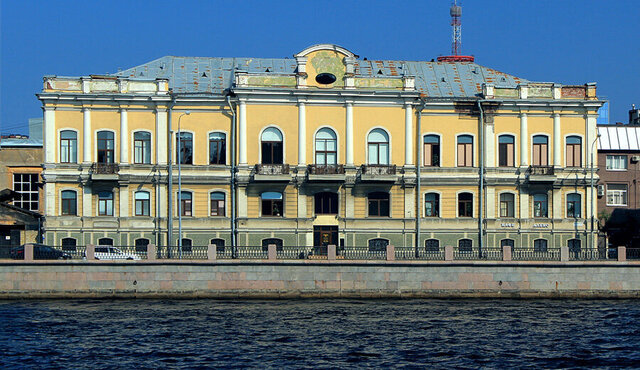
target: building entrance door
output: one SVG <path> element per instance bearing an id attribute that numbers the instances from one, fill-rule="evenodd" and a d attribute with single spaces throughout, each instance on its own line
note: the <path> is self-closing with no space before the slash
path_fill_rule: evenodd
<path id="1" fill-rule="evenodd" d="M 314 226 L 314 246 L 319 246 L 338 245 L 338 226 Z"/>

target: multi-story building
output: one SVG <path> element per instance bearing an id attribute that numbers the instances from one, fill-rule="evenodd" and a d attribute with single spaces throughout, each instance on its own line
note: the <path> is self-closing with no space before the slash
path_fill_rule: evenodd
<path id="1" fill-rule="evenodd" d="M 481 246 L 541 249 L 567 245 L 590 246 L 594 235 L 588 221 L 595 211 L 590 205 L 589 158 L 596 131 L 597 110 L 601 105 L 594 84 L 571 86 L 527 81 L 471 62 L 420 62 L 359 59 L 354 53 L 336 45 L 314 45 L 286 59 L 166 57 L 108 76 L 66 77 L 46 76 L 39 98 L 44 105 L 45 145 L 46 238 L 49 244 L 76 243 L 177 244 L 180 235 L 183 245 L 221 244 L 318 246 L 330 244 L 378 248 L 390 242 L 399 248 L 435 250 L 451 244 L 463 250 L 476 250 Z"/>

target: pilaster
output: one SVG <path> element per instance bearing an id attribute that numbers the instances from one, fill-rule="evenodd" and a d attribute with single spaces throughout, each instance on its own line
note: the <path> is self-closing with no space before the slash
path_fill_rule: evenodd
<path id="1" fill-rule="evenodd" d="M 485 201 L 486 213 L 486 218 L 490 219 L 497 218 L 496 207 L 496 200 L 495 187 L 491 186 L 487 186 L 485 190 L 486 197 Z M 515 208 L 515 203 L 514 206 Z"/>
<path id="2" fill-rule="evenodd" d="M 91 112 L 90 107 L 82 107 L 83 117 L 83 155 L 82 162 L 87 163 L 92 162 L 92 157 L 91 152 L 93 147 L 92 142 Z"/>
<path id="3" fill-rule="evenodd" d="M 42 109 L 44 109 L 43 121 L 44 131 L 44 163 L 52 163 L 56 162 L 56 155 L 55 157 L 56 149 L 55 110 L 55 107 L 50 106 L 46 106 Z"/>
<path id="4" fill-rule="evenodd" d="M 521 191 L 519 195 L 520 201 L 520 218 L 523 219 L 531 218 L 532 216 L 529 211 L 529 194 Z"/>
<path id="5" fill-rule="evenodd" d="M 553 163 L 554 167 L 559 168 L 557 167 L 562 167 L 561 161 L 562 145 L 561 128 L 560 113 L 554 113 L 553 116 Z"/>
<path id="6" fill-rule="evenodd" d="M 125 184 L 121 184 L 119 188 L 119 217 L 123 218 L 124 217 L 129 217 L 131 216 L 129 212 L 129 186 Z"/>
<path id="7" fill-rule="evenodd" d="M 44 213 L 45 217 L 48 216 L 56 216 L 55 211 L 55 203 L 58 198 L 55 193 L 55 183 L 50 183 L 48 182 L 44 184 Z"/>
<path id="8" fill-rule="evenodd" d="M 239 101 L 238 118 L 239 125 L 238 129 L 239 165 L 247 165 L 247 138 L 246 101 L 242 100 Z"/>
<path id="9" fill-rule="evenodd" d="M 156 162 L 160 165 L 166 165 L 168 158 L 167 148 L 168 144 L 168 129 L 167 124 L 168 118 L 167 109 L 163 107 L 156 107 Z"/>
<path id="10" fill-rule="evenodd" d="M 128 136 L 128 119 L 127 110 L 121 107 L 120 112 L 120 163 L 125 164 L 129 163 L 128 155 L 129 151 Z M 155 131 L 158 132 L 158 130 Z"/>
<path id="11" fill-rule="evenodd" d="M 413 109 L 411 103 L 404 103 L 405 117 L 405 166 L 410 166 L 414 165 L 413 149 L 415 142 L 413 135 Z"/>
<path id="12" fill-rule="evenodd" d="M 561 188 L 554 188 L 552 191 L 552 209 L 550 213 L 550 216 L 555 219 L 559 219 L 564 218 L 564 209 L 563 205 L 562 198 Z"/>
<path id="13" fill-rule="evenodd" d="M 298 104 L 298 166 L 306 166 L 306 107 L 304 102 L 300 101 Z"/>
<path id="14" fill-rule="evenodd" d="M 354 164 L 353 129 L 353 102 L 346 102 L 346 162 L 347 166 L 353 166 Z"/>
<path id="15" fill-rule="evenodd" d="M 521 161 L 519 166 L 526 167 L 529 165 L 528 137 L 528 130 L 527 113 L 521 111 L 520 116 L 520 158 Z"/>
<path id="16" fill-rule="evenodd" d="M 489 123 L 484 123 L 484 132 L 485 138 L 484 143 L 485 167 L 496 167 L 495 139 L 495 130 L 493 122 Z"/>
<path id="17" fill-rule="evenodd" d="M 84 217 L 91 217 L 93 216 L 92 211 L 92 189 L 90 185 L 86 183 L 83 186 L 82 197 L 83 201 L 82 208 L 82 212 L 81 216 Z"/>

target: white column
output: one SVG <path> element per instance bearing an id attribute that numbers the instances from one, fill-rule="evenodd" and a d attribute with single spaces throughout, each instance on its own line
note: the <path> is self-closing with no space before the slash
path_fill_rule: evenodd
<path id="1" fill-rule="evenodd" d="M 82 162 L 88 163 L 92 161 L 92 156 L 91 154 L 93 146 L 92 145 L 92 137 L 91 116 L 91 112 L 89 108 L 83 108 L 83 155 Z"/>
<path id="2" fill-rule="evenodd" d="M 405 114 L 405 165 L 409 166 L 414 164 L 413 149 L 415 142 L 412 131 L 413 126 L 412 113 L 412 104 L 404 104 Z"/>
<path id="3" fill-rule="evenodd" d="M 346 164 L 352 166 L 354 163 L 353 155 L 354 151 L 353 144 L 353 103 L 349 102 L 346 105 Z"/>
<path id="4" fill-rule="evenodd" d="M 239 105 L 239 109 L 238 113 L 239 119 L 238 139 L 239 155 L 239 165 L 247 165 L 247 138 L 246 115 L 246 102 L 240 99 Z"/>
<path id="5" fill-rule="evenodd" d="M 127 110 L 121 107 L 120 112 L 120 163 L 126 164 L 129 163 L 128 155 L 129 151 L 128 138 L 128 119 Z"/>
<path id="6" fill-rule="evenodd" d="M 83 202 L 82 207 L 82 212 L 81 216 L 84 217 L 93 217 L 92 210 L 92 191 L 91 186 L 85 184 L 84 186 L 83 184 L 83 191 L 82 198 Z"/>
<path id="7" fill-rule="evenodd" d="M 560 126 L 560 113 L 553 113 L 553 151 L 554 149 L 553 158 L 553 163 L 554 167 L 562 167 L 561 162 L 562 144 L 561 146 L 562 140 Z"/>
<path id="8" fill-rule="evenodd" d="M 520 116 L 520 166 L 528 166 L 529 161 L 528 150 L 528 136 L 527 113 L 521 113 Z"/>
<path id="9" fill-rule="evenodd" d="M 299 102 L 298 105 L 298 165 L 302 166 L 306 165 L 306 108 L 304 102 Z"/>
<path id="10" fill-rule="evenodd" d="M 485 167 L 496 167 L 495 142 L 494 125 L 487 123 L 484 126 L 485 143 L 484 147 L 485 155 Z"/>
<path id="11" fill-rule="evenodd" d="M 55 183 L 44 183 L 44 193 L 45 197 L 44 208 L 44 216 L 56 216 L 55 211 L 55 203 L 57 199 L 55 192 Z"/>
<path id="12" fill-rule="evenodd" d="M 168 130 L 167 123 L 168 117 L 167 110 L 162 107 L 157 107 L 156 110 L 156 163 L 163 165 L 167 164 L 168 157 L 167 152 L 168 140 L 167 138 L 168 134 Z M 175 150 L 175 143 L 173 143 L 173 147 Z"/>
<path id="13" fill-rule="evenodd" d="M 119 189 L 119 217 L 128 217 L 133 216 L 129 214 L 129 187 L 127 186 L 121 186 Z"/>
<path id="14" fill-rule="evenodd" d="M 55 108 L 50 106 L 44 108 L 43 124 L 44 128 L 43 134 L 44 138 L 44 163 L 52 163 L 56 162 L 56 158 L 55 153 L 56 153 L 55 114 Z"/>

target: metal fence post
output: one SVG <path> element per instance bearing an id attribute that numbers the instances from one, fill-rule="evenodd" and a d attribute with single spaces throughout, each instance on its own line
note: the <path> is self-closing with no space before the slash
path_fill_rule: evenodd
<path id="1" fill-rule="evenodd" d="M 147 247 L 147 260 L 156 260 L 157 258 L 157 248 L 155 244 L 148 244 Z"/>
<path id="2" fill-rule="evenodd" d="M 34 259 L 34 245 L 30 243 L 24 245 L 24 261 L 33 261 Z"/>
<path id="3" fill-rule="evenodd" d="M 268 260 L 276 260 L 277 258 L 277 252 L 276 245 L 274 244 L 269 244 L 268 247 Z"/>
<path id="4" fill-rule="evenodd" d="M 620 262 L 626 261 L 626 247 L 624 246 L 619 246 L 618 249 L 618 261 L 622 261 Z"/>
<path id="5" fill-rule="evenodd" d="M 95 245 L 91 244 L 88 244 L 86 247 L 85 255 L 87 260 L 95 260 Z"/>
<path id="6" fill-rule="evenodd" d="M 395 248 L 394 246 L 389 244 L 386 248 L 386 260 L 389 261 L 394 261 L 395 259 Z"/>
<path id="7" fill-rule="evenodd" d="M 328 245 L 327 248 L 327 259 L 330 260 L 336 260 L 336 245 Z"/>
<path id="8" fill-rule="evenodd" d="M 214 262 L 217 258 L 217 246 L 214 244 L 209 244 L 208 247 L 207 252 L 207 256 L 208 260 L 214 260 Z"/>

